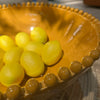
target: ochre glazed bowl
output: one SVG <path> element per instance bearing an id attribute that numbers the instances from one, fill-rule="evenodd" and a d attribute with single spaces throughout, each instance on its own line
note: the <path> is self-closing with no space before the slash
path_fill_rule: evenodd
<path id="1" fill-rule="evenodd" d="M 24 81 L 22 83 L 19 88 L 23 91 L 17 100 L 21 99 L 24 100 L 33 98 L 36 100 L 51 100 L 50 97 L 55 95 L 56 93 L 57 92 L 62 91 L 71 84 L 83 73 L 92 66 L 93 62 L 98 58 L 99 58 L 100 50 L 99 40 L 100 36 L 99 37 L 100 31 L 100 21 L 94 17 L 90 14 L 81 10 L 76 9 L 60 5 L 54 4 L 55 5 L 51 4 L 38 3 L 32 3 L 28 2 L 27 4 L 23 3 L 22 5 L 18 4 L 18 5 L 13 4 L 11 7 L 10 3 L 7 7 L 6 5 L 1 6 L 0 4 L 0 33 L 1 35 L 5 34 L 12 37 L 13 38 L 17 33 L 21 31 L 30 34 L 31 29 L 32 29 L 37 26 L 42 28 L 46 31 L 48 36 L 50 40 L 58 40 L 60 43 L 62 47 L 63 51 L 63 56 L 59 62 L 51 67 L 47 67 L 47 69 L 44 75 L 40 77 L 36 78 L 33 79 L 37 80 L 40 84 L 41 86 L 39 92 L 33 95 L 34 94 L 28 93 L 25 89 L 25 85 L 27 80 L 30 80 L 30 78 L 25 77 Z M 44 84 L 44 80 L 45 76 L 52 73 L 56 76 L 58 80 L 58 84 L 55 86 L 51 88 L 49 88 Z M 67 67 L 71 74 L 71 78 L 69 80 L 65 81 L 64 81 L 60 78 L 64 76 L 59 77 L 58 73 L 62 67 Z M 1 98 L 5 99 L 6 100 L 10 96 L 7 93 L 8 89 L 0 83 Z M 71 69 L 70 67 L 73 62 L 75 63 L 77 60 L 82 66 L 81 70 L 77 72 L 78 68 L 76 63 L 76 67 Z M 20 93 L 15 88 L 15 93 Z M 15 98 L 11 93 L 11 98 Z M 74 69 L 76 73 L 72 73 Z"/>

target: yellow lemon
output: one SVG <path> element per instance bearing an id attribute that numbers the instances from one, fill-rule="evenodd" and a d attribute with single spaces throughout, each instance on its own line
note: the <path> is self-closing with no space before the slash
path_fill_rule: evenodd
<path id="1" fill-rule="evenodd" d="M 32 42 L 30 42 L 25 46 L 24 50 L 31 51 L 32 51 L 40 55 L 41 55 L 42 50 L 44 45 L 42 43 L 38 42 L 30 41 Z"/>
<path id="2" fill-rule="evenodd" d="M 0 72 L 0 81 L 3 85 L 9 87 L 7 86 L 14 85 L 19 85 L 22 81 L 24 77 L 24 71 L 22 66 L 18 63 L 14 62 L 15 63 L 9 63 L 4 66 L 3 67 Z"/>
<path id="3" fill-rule="evenodd" d="M 53 65 L 54 64 L 61 58 L 62 54 L 62 50 L 61 46 L 59 42 L 55 40 L 56 41 L 50 41 L 45 44 L 42 51 L 42 59 L 46 65 Z"/>
<path id="4" fill-rule="evenodd" d="M 19 32 L 15 37 L 15 39 L 16 43 L 19 47 L 24 48 L 25 45 L 30 41 L 30 37 L 27 33 L 23 32 Z"/>
<path id="5" fill-rule="evenodd" d="M 32 77 L 36 77 L 41 75 L 41 73 L 42 75 L 45 69 L 44 63 L 43 62 L 40 56 L 37 54 L 31 51 L 24 51 L 22 55 L 20 60 L 21 64 L 23 67 L 27 75 L 31 76 Z"/>
<path id="6" fill-rule="evenodd" d="M 41 28 L 39 27 L 35 27 L 31 32 L 31 37 L 33 41 L 41 42 L 42 43 L 46 43 L 47 39 L 47 35 L 45 31 Z"/>
<path id="7" fill-rule="evenodd" d="M 1 48 L 5 51 L 7 51 L 11 49 L 11 48 L 15 46 L 15 44 L 13 40 L 12 41 L 12 37 L 11 39 L 10 37 L 6 35 L 2 35 L 1 37 L 0 35 L 0 48 Z"/>

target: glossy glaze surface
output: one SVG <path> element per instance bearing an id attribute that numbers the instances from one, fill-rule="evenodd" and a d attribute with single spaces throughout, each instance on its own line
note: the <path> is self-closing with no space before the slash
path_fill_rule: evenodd
<path id="1" fill-rule="evenodd" d="M 46 74 L 38 78 L 35 78 L 40 82 L 42 83 L 44 89 L 45 85 L 43 82 L 44 77 L 49 73 L 53 73 L 57 76 L 58 76 L 58 72 L 61 67 L 64 66 L 68 67 L 70 70 L 70 65 L 73 61 L 77 61 L 81 62 L 83 57 L 89 55 L 90 51 L 94 50 L 97 46 L 99 41 L 99 36 L 98 36 L 100 31 L 98 27 L 96 29 L 96 25 L 94 23 L 96 22 L 95 18 L 93 19 L 94 18 L 87 13 L 84 13 L 83 15 L 83 11 L 78 11 L 78 9 L 76 9 L 64 6 L 58 5 L 58 8 L 56 4 L 52 6 L 53 5 L 43 5 L 43 3 L 42 2 L 40 6 L 38 2 L 35 6 L 33 2 L 31 7 L 30 2 L 29 4 L 28 2 L 26 7 L 24 3 L 21 8 L 21 6 L 20 4 L 16 6 L 14 4 L 12 8 L 9 4 L 8 9 L 5 4 L 4 6 L 3 4 L 3 8 L 0 9 L 0 35 L 5 34 L 11 36 L 14 40 L 14 36 L 19 32 L 22 31 L 27 33 L 30 34 L 30 32 L 34 27 L 38 26 L 44 29 L 47 33 L 50 40 L 56 40 L 60 41 L 62 48 L 64 53 L 62 59 L 57 64 L 47 68 Z M 6 88 L 1 85 L 0 88 L 0 90 L 5 92 L 6 90 Z"/>

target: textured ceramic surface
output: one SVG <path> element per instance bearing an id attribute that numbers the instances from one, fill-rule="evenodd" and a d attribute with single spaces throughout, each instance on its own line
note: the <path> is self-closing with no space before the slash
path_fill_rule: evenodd
<path id="1" fill-rule="evenodd" d="M 19 3 L 16 7 L 15 3 L 13 6 L 9 5 L 8 4 L 8 8 L 6 5 L 3 5 L 3 8 L 0 4 L 0 33 L 1 35 L 4 34 L 11 36 L 13 39 L 16 34 L 17 33 L 21 31 L 27 32 L 29 34 L 32 29 L 37 26 L 38 26 L 44 29 L 47 33 L 50 40 L 56 40 L 60 41 L 64 54 L 61 60 L 55 65 L 51 67 L 48 67 L 46 73 L 42 76 L 38 78 L 36 78 L 42 85 L 42 89 L 46 87 L 44 83 L 44 78 L 48 73 L 52 73 L 56 75 L 58 78 L 60 83 L 61 82 L 63 81 L 58 77 L 58 73 L 60 69 L 60 68 L 64 66 L 68 68 L 72 74 L 73 75 L 74 75 L 70 69 L 70 66 L 73 61 L 77 61 L 81 63 L 82 63 L 83 70 L 84 69 L 88 63 L 87 64 L 87 59 L 85 59 L 85 63 L 84 65 L 83 58 L 86 56 L 91 56 L 90 53 L 93 50 L 100 50 L 99 43 L 100 23 L 100 21 L 94 17 L 92 15 L 85 12 L 85 13 L 81 10 L 76 9 L 68 7 L 55 4 L 54 5 L 50 4 L 51 5 L 40 3 L 39 5 L 38 1 L 35 5 L 34 3 L 30 4 L 29 1 L 27 4 L 23 3 L 22 6 Z M 0 88 L 1 91 L 5 93 L 5 92 L 7 88 L 1 85 Z M 89 62 L 91 66 L 91 64 L 93 63 Z"/>

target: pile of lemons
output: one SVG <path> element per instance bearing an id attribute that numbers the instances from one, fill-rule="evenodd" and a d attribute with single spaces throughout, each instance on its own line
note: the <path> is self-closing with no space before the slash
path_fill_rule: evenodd
<path id="1" fill-rule="evenodd" d="M 25 74 L 26 74 L 31 77 L 37 77 L 43 74 L 45 70 L 45 65 L 49 65 L 49 66 L 54 64 L 60 59 L 62 55 L 62 51 L 60 43 L 56 40 L 52 41 L 48 41 L 48 37 L 46 33 L 43 29 L 39 27 L 35 27 L 31 32 L 32 33 L 28 34 L 24 32 L 19 32 L 15 37 L 15 39 L 10 38 L 9 36 L 5 35 L 0 36 L 0 81 L 3 85 L 8 86 L 12 85 L 17 84 L 17 85 L 21 83 L 24 78 Z"/>

